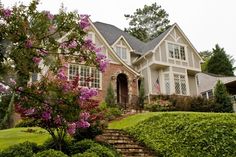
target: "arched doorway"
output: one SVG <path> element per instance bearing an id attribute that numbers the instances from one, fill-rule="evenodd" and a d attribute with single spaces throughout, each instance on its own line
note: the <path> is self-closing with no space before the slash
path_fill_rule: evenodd
<path id="1" fill-rule="evenodd" d="M 118 75 L 117 78 L 117 83 L 116 81 L 117 89 L 117 103 L 121 105 L 125 108 L 126 108 L 129 98 L 128 91 L 128 79 L 126 75 L 122 73 Z"/>

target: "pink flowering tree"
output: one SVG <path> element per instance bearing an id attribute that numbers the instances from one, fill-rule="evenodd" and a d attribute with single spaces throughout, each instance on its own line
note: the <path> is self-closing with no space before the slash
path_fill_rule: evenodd
<path id="1" fill-rule="evenodd" d="M 69 81 L 66 75 L 68 68 L 67 62 L 74 61 L 79 64 L 83 64 L 97 67 L 100 71 L 104 72 L 107 65 L 107 61 L 106 56 L 101 53 L 99 48 L 94 45 L 91 40 L 86 40 L 85 37 L 89 28 L 89 15 L 79 15 L 75 12 L 65 12 L 62 7 L 58 14 L 54 15 L 47 11 L 37 11 L 38 0 L 33 0 L 29 6 L 17 5 L 10 9 L 2 8 L 0 11 L 0 25 L 1 39 L 9 43 L 5 46 L 6 51 L 0 61 L 1 67 L 9 60 L 16 75 L 16 81 L 12 80 L 8 85 L 16 95 L 15 103 L 16 111 L 20 113 L 22 117 L 32 118 L 38 121 L 38 125 L 48 131 L 60 150 L 61 148 L 61 143 L 67 133 L 73 135 L 76 129 L 88 128 L 97 118 L 101 116 L 92 112 L 98 106 L 98 102 L 91 98 L 97 94 L 97 90 L 92 88 L 78 86 L 79 76 Z M 31 73 L 41 73 L 41 65 L 49 67 L 47 75 L 42 77 L 41 81 L 34 83 L 28 83 Z M 3 93 L 7 90 L 1 85 L 0 93 Z M 0 79 L 0 82 L 5 85 L 8 83 Z"/>

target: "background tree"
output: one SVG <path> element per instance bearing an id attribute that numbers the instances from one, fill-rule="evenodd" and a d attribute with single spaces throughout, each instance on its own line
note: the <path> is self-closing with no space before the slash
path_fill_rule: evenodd
<path id="1" fill-rule="evenodd" d="M 115 99 L 114 90 L 110 81 L 108 88 L 107 87 L 107 91 L 105 99 L 106 104 L 110 107 L 114 107 L 115 105 Z"/>
<path id="2" fill-rule="evenodd" d="M 136 9 L 136 11 L 132 14 L 134 15 L 127 14 L 123 15 L 129 20 L 129 27 L 124 29 L 124 30 L 144 42 L 151 40 L 155 38 L 167 29 L 169 26 L 170 21 L 168 20 L 168 16 L 169 16 L 164 9 L 162 9 L 160 5 L 158 5 L 155 3 L 154 3 L 150 5 L 151 6 L 146 5 L 141 9 L 142 8 Z"/>
<path id="3" fill-rule="evenodd" d="M 217 43 L 214 49 L 213 47 L 212 55 L 209 60 L 207 66 L 207 72 L 215 74 L 218 74 L 226 76 L 234 76 L 234 70 L 233 63 L 231 62 L 235 61 L 231 58 L 230 60 L 229 55 L 226 54 L 224 48 L 221 48 Z"/>
<path id="4" fill-rule="evenodd" d="M 218 112 L 233 112 L 233 106 L 230 95 L 229 95 L 225 86 L 221 81 L 218 81 L 214 89 L 214 98 L 216 110 Z"/>
<path id="5" fill-rule="evenodd" d="M 207 50 L 205 51 L 199 52 L 199 54 L 202 58 L 204 62 L 201 64 L 201 68 L 202 72 L 207 72 L 207 67 L 209 60 L 212 55 L 212 52 Z"/>

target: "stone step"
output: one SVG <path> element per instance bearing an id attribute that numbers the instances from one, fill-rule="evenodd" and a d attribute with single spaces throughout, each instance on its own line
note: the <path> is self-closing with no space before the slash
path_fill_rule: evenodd
<path id="1" fill-rule="evenodd" d="M 105 130 L 104 130 L 102 135 L 97 136 L 96 139 L 98 141 L 107 143 L 113 146 L 122 156 L 123 157 L 156 157 L 154 156 L 152 151 L 150 151 L 141 145 L 137 142 L 131 137 L 123 131 L 121 130 L 107 129 Z"/>

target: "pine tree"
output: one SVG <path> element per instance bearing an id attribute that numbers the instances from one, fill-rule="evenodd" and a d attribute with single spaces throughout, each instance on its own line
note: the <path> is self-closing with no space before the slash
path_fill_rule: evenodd
<path id="1" fill-rule="evenodd" d="M 225 86 L 221 81 L 218 81 L 214 89 L 214 99 L 217 113 L 218 112 L 233 112 L 233 106 L 230 95 L 229 95 Z"/>
<path id="2" fill-rule="evenodd" d="M 141 9 L 142 8 L 136 9 L 136 11 L 132 14 L 134 15 L 126 14 L 124 15 L 129 22 L 129 27 L 124 29 L 126 30 L 125 31 L 129 33 L 142 41 L 146 42 L 155 38 L 158 36 L 168 28 L 169 28 L 169 25 L 170 21 L 168 20 L 168 16 L 169 16 L 164 9 L 162 9 L 160 5 L 158 5 L 155 3 L 153 3 L 153 4 L 149 6 L 147 5 L 143 6 L 145 7 Z"/>
<path id="3" fill-rule="evenodd" d="M 115 97 L 113 88 L 111 82 L 110 82 L 108 88 L 107 89 L 106 98 L 105 96 L 105 101 L 107 105 L 107 106 L 112 107 L 116 106 L 115 105 Z"/>
<path id="4" fill-rule="evenodd" d="M 234 76 L 233 60 L 228 57 L 230 56 L 226 54 L 223 48 L 219 48 L 221 47 L 217 44 L 215 47 L 215 50 L 213 47 L 213 54 L 211 58 L 209 60 L 207 64 L 207 69 L 206 67 L 207 72 L 215 74 L 218 74 L 226 76 Z"/>

